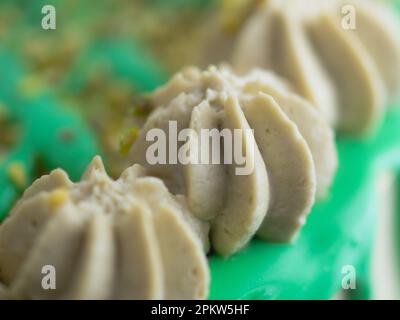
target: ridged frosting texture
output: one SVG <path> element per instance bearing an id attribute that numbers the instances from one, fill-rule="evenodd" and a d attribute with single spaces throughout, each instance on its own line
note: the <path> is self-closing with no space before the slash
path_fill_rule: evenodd
<path id="1" fill-rule="evenodd" d="M 384 114 L 385 106 L 399 96 L 400 84 L 400 24 L 392 8 L 382 2 L 366 0 L 269 0 L 264 2 L 245 19 L 239 23 L 238 31 L 226 30 L 218 19 L 211 25 L 214 30 L 205 46 L 201 61 L 205 65 L 228 61 L 239 72 L 246 72 L 257 67 L 271 70 L 290 81 L 295 91 L 307 99 L 323 112 L 326 119 L 340 131 L 352 135 L 360 135 L 368 133 L 379 124 Z"/>
<path id="2" fill-rule="evenodd" d="M 146 167 L 148 174 L 161 178 L 173 193 L 184 195 L 194 216 L 210 223 L 210 242 L 217 254 L 230 255 L 244 247 L 256 233 L 263 239 L 282 242 L 291 241 L 304 224 L 317 196 L 321 198 L 327 195 L 337 169 L 337 158 L 333 131 L 320 112 L 305 100 L 292 93 L 287 85 L 273 74 L 258 69 L 240 78 L 226 68 L 211 67 L 204 71 L 194 68 L 188 68 L 174 76 L 171 81 L 148 96 L 148 103 L 154 110 L 149 117 L 130 153 L 132 161 Z M 153 128 L 161 129 L 169 137 L 170 121 L 176 121 L 178 130 L 189 129 L 200 134 L 200 129 L 239 130 L 252 129 L 251 135 L 242 134 L 243 152 L 254 165 L 251 174 L 245 175 L 235 174 L 239 165 L 234 162 L 228 163 L 149 164 L 146 153 L 152 143 L 146 137 Z M 178 144 L 178 148 L 197 143 L 196 148 L 208 148 L 209 145 L 190 138 Z M 222 147 L 212 151 L 223 153 Z"/>
<path id="3" fill-rule="evenodd" d="M 143 168 L 136 166 L 128 168 L 116 182 L 107 176 L 100 158 L 96 157 L 79 183 L 72 183 L 64 171 L 58 169 L 36 181 L 24 194 L 0 228 L 0 298 L 15 299 L 202 299 L 208 297 L 209 271 L 205 254 L 207 243 L 201 241 L 201 234 L 207 234 L 207 225 L 193 218 L 189 213 L 183 199 L 173 197 L 159 179 L 145 176 Z M 55 290 L 47 290 L 42 286 L 43 266 L 52 266 L 56 272 Z"/>

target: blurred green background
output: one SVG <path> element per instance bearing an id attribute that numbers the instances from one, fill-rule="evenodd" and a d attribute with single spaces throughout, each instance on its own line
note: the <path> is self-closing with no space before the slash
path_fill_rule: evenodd
<path id="1" fill-rule="evenodd" d="M 93 156 L 97 154 L 103 155 L 111 175 L 116 177 L 129 162 L 120 151 L 120 144 L 129 133 L 123 129 L 139 127 L 145 118 L 147 110 L 142 108 L 140 95 L 165 82 L 171 74 L 190 61 L 200 39 L 205 36 L 202 27 L 217 4 L 210 0 L 105 0 L 89 1 L 67 0 L 0 0 L 0 220 L 7 214 L 12 204 L 35 178 L 57 167 L 64 168 L 74 180 L 78 179 Z M 332 192 L 335 196 L 316 206 L 296 245 L 274 245 L 254 240 L 249 248 L 228 261 L 217 257 L 210 258 L 213 279 L 211 293 L 211 298 L 331 298 L 340 286 L 340 266 L 347 260 L 358 263 L 366 284 L 369 270 L 366 263 L 370 253 L 370 238 L 375 220 L 374 180 L 377 169 L 392 161 L 397 166 L 399 141 L 394 139 L 400 123 L 400 115 L 398 111 L 388 116 L 383 128 L 376 136 L 362 142 L 352 140 L 339 142 L 341 166 L 338 178 Z M 57 12 L 57 29 L 45 31 L 41 27 L 41 8 L 48 4 L 55 5 Z M 365 298 L 371 297 L 368 287 L 359 294 Z M 400 0 L 396 0 L 395 4 L 400 11 Z M 358 190 L 357 197 L 353 196 L 354 190 Z"/>
<path id="2" fill-rule="evenodd" d="M 120 152 L 120 145 L 131 130 L 124 133 L 124 129 L 139 127 L 145 118 L 146 110 L 141 110 L 140 99 L 141 94 L 152 90 L 167 80 L 169 76 L 189 60 L 201 32 L 202 17 L 210 10 L 210 1 L 204 0 L 142 0 L 101 0 L 93 1 L 63 0 L 1 0 L 0 5 L 0 218 L 4 216 L 13 202 L 34 179 L 56 167 L 64 168 L 73 179 L 78 179 L 93 156 L 99 154 L 103 155 L 111 175 L 115 177 L 127 166 L 128 161 Z M 43 17 L 42 7 L 50 4 L 56 8 L 56 30 L 44 30 L 41 25 Z"/>

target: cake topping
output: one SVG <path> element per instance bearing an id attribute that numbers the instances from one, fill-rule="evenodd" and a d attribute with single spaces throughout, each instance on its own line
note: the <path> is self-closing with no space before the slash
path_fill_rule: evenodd
<path id="1" fill-rule="evenodd" d="M 225 31 L 221 25 L 212 27 L 217 30 L 205 46 L 204 60 L 206 64 L 227 61 L 231 63 L 238 72 L 247 72 L 256 67 L 270 69 L 290 81 L 295 91 L 313 103 L 338 130 L 352 134 L 364 134 L 378 124 L 383 114 L 385 104 L 396 98 L 400 91 L 400 47 L 399 42 L 400 26 L 394 12 L 384 4 L 365 0 L 353 0 L 349 1 L 335 0 L 320 1 L 316 0 L 269 0 L 260 5 L 242 25 L 240 31 L 233 35 Z M 223 50 L 224 54 L 213 57 L 213 52 Z"/>
<path id="2" fill-rule="evenodd" d="M 189 216 L 184 200 L 171 195 L 159 179 L 144 176 L 145 170 L 138 166 L 129 167 L 116 182 L 107 176 L 100 158 L 96 156 L 79 183 L 72 183 L 62 170 L 56 170 L 38 180 L 26 191 L 9 216 L 0 227 L 0 279 L 4 297 L 39 299 L 47 298 L 92 299 L 205 299 L 208 293 L 209 273 L 204 251 L 207 247 L 208 224 Z M 43 269 L 50 265 L 56 272 L 56 286 L 54 290 L 46 290 L 42 285 Z"/>
<path id="3" fill-rule="evenodd" d="M 186 195 L 191 210 L 196 217 L 211 222 L 211 241 L 214 248 L 220 254 L 229 255 L 243 247 L 257 231 L 262 238 L 275 241 L 287 241 L 292 239 L 303 224 L 314 202 L 316 188 L 318 196 L 325 196 L 338 166 L 333 132 L 321 114 L 307 102 L 292 93 L 286 84 L 272 74 L 258 70 L 240 78 L 225 68 L 219 69 L 212 67 L 203 72 L 195 68 L 189 68 L 178 74 L 167 84 L 157 90 L 147 98 L 155 109 L 144 126 L 131 152 L 131 160 L 148 168 L 148 174 L 162 178 L 173 193 Z M 210 150 L 220 154 L 219 163 L 210 162 L 166 163 L 151 163 L 146 156 L 152 147 L 152 140 L 148 138 L 155 129 L 165 132 L 166 136 L 171 136 L 171 121 L 176 122 L 176 128 L 180 130 L 190 129 L 191 134 L 186 141 L 180 141 L 176 148 L 167 147 L 170 160 L 173 152 L 177 153 L 186 146 L 188 150 Z M 238 164 L 224 161 L 230 155 L 225 148 L 231 141 L 222 133 L 240 129 L 244 134 L 248 128 L 253 130 L 250 135 L 243 134 L 240 140 L 244 157 L 253 164 L 253 170 L 247 175 L 237 174 Z M 220 135 L 215 146 L 212 139 L 200 140 L 194 138 L 203 129 L 219 131 Z M 174 142 L 166 139 L 166 145 Z"/>

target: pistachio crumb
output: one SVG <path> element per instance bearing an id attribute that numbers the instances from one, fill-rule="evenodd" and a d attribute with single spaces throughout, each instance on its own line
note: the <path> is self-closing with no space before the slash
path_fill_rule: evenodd
<path id="1" fill-rule="evenodd" d="M 29 97 L 34 95 L 44 90 L 44 84 L 43 82 L 38 75 L 32 75 L 25 77 L 20 81 L 19 85 L 19 89 L 22 95 Z"/>
<path id="2" fill-rule="evenodd" d="M 16 161 L 10 164 L 8 168 L 8 173 L 9 177 L 15 185 L 19 188 L 24 188 L 28 185 L 28 180 L 26 170 L 24 164 L 20 162 Z"/>
<path id="3" fill-rule="evenodd" d="M 71 128 L 63 128 L 59 130 L 59 134 L 60 140 L 64 143 L 72 143 L 75 139 L 76 141 L 76 132 Z"/>
<path id="4" fill-rule="evenodd" d="M 140 130 L 138 128 L 134 127 L 132 128 L 130 128 L 123 136 L 120 141 L 120 153 L 123 155 L 127 155 L 129 152 L 132 146 L 138 138 Z"/>
<path id="5" fill-rule="evenodd" d="M 64 189 L 57 189 L 51 193 L 49 201 L 51 207 L 54 209 L 59 207 L 65 203 L 67 199 L 68 195 L 68 191 Z"/>
<path id="6" fill-rule="evenodd" d="M 238 32 L 240 28 L 247 18 L 257 5 L 261 4 L 264 0 L 219 0 L 220 8 L 220 13 L 222 24 L 224 29 L 227 33 L 234 34 Z"/>

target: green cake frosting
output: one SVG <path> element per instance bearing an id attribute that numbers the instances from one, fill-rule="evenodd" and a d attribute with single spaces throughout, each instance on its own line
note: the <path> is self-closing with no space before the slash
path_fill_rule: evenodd
<path id="1" fill-rule="evenodd" d="M 389 170 L 399 173 L 400 167 L 400 109 L 396 108 L 388 113 L 382 127 L 377 134 L 363 141 L 339 139 L 338 143 L 340 168 L 330 196 L 326 201 L 317 203 L 299 237 L 293 244 L 280 245 L 254 240 L 248 248 L 227 260 L 217 257 L 210 258 L 212 284 L 211 289 L 211 299 L 330 299 L 340 291 L 343 276 L 342 268 L 347 265 L 353 265 L 357 271 L 357 290 L 348 292 L 355 298 L 371 299 L 370 272 L 371 251 L 377 218 L 379 212 L 375 181 L 379 173 Z"/>

